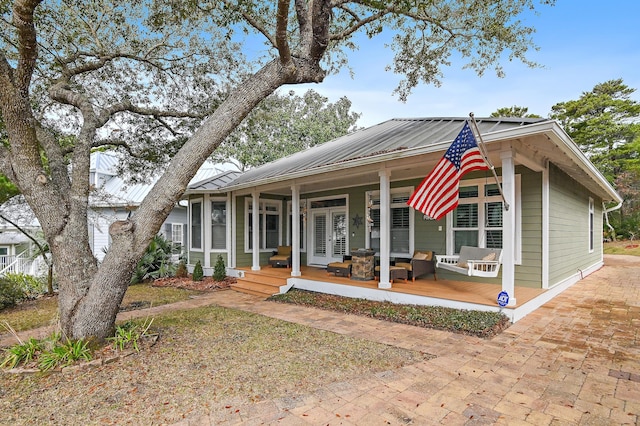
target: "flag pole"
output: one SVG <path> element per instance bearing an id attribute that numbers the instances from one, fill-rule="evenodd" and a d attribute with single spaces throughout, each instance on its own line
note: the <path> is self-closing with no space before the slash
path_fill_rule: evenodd
<path id="1" fill-rule="evenodd" d="M 475 119 L 473 112 L 470 112 L 469 115 L 472 121 L 473 126 L 478 136 L 479 146 L 482 154 L 493 175 L 498 187 L 499 192 L 503 200 L 505 211 L 509 211 L 509 205 L 502 190 L 502 186 L 495 171 L 495 168 L 489 158 L 487 149 L 483 140 Z"/>

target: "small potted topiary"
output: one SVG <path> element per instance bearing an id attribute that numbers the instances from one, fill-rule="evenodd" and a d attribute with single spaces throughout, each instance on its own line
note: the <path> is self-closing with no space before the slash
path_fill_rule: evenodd
<path id="1" fill-rule="evenodd" d="M 202 266 L 200 261 L 198 260 L 194 268 L 192 275 L 192 280 L 195 281 L 202 281 L 203 277 L 203 271 Z"/>

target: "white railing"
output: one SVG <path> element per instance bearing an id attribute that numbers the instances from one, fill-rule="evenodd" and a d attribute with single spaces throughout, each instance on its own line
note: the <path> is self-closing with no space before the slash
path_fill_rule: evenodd
<path id="1" fill-rule="evenodd" d="M 0 276 L 10 273 L 21 273 L 31 275 L 37 275 L 37 271 L 40 262 L 35 261 L 29 257 L 27 251 L 25 251 L 17 255 L 6 255 L 0 256 Z"/>

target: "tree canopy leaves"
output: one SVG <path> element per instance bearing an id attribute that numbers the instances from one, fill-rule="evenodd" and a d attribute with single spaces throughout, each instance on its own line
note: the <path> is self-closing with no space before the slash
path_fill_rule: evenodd
<path id="1" fill-rule="evenodd" d="M 630 97 L 636 90 L 629 87 L 619 78 L 595 85 L 591 91 L 583 93 L 579 99 L 558 103 L 552 107 L 551 118 L 557 119 L 567 132 L 598 168 L 611 182 L 623 171 L 640 171 L 639 165 L 640 123 L 640 102 L 634 100 Z"/>
<path id="2" fill-rule="evenodd" d="M 328 103 L 328 98 L 324 97 L 312 90 L 308 90 L 302 97 L 291 91 L 285 94 L 275 93 L 264 100 L 255 108 L 243 122 L 218 148 L 214 153 L 212 160 L 219 163 L 232 162 L 242 171 L 259 166 L 299 151 L 315 146 L 344 135 L 356 129 L 356 122 L 361 115 L 350 111 L 351 103 L 347 97 L 342 97 L 335 103 Z"/>
<path id="3" fill-rule="evenodd" d="M 454 54 L 479 75 L 491 69 L 502 76 L 501 60 L 516 60 L 535 66 L 526 56 L 535 46 L 532 39 L 534 29 L 517 18 L 540 4 L 553 4 L 554 0 L 507 0 L 498 2 L 361 0 L 333 2 L 322 0 L 236 1 L 190 0 L 179 2 L 92 0 L 1 0 L 0 5 L 0 114 L 4 120 L 8 144 L 0 144 L 0 172 L 14 183 L 37 216 L 54 257 L 60 285 L 59 307 L 62 330 L 70 338 L 89 337 L 103 338 L 110 331 L 134 267 L 198 168 L 262 101 L 284 85 L 319 82 L 346 65 L 359 33 L 372 38 L 384 31 L 392 31 L 395 56 L 389 69 L 404 76 L 395 92 L 404 100 L 418 83 L 439 84 Z M 109 228 L 112 246 L 99 266 L 90 250 L 87 223 L 91 150 L 104 146 L 121 148 L 139 167 L 165 171 L 133 215 Z"/>
<path id="4" fill-rule="evenodd" d="M 503 107 L 499 108 L 494 112 L 490 114 L 490 117 L 511 117 L 534 118 L 542 118 L 541 116 L 532 113 L 528 113 L 528 107 L 523 107 L 514 105 L 510 107 Z"/>

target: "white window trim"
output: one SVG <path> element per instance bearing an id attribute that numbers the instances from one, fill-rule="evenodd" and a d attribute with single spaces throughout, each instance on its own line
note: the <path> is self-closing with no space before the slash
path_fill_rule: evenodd
<path id="1" fill-rule="evenodd" d="M 412 257 L 415 249 L 415 214 L 412 214 L 411 208 L 405 203 L 391 203 L 390 207 L 406 207 L 410 209 L 409 214 L 409 253 L 393 252 L 390 253 L 390 257 Z M 371 247 L 371 234 L 368 229 L 368 224 L 366 214 L 368 214 L 368 209 L 367 202 L 371 199 L 380 199 L 380 190 L 375 190 L 371 191 L 367 191 L 365 195 L 365 217 L 363 221 L 366 228 L 365 234 L 366 238 L 366 246 Z M 406 187 L 390 188 L 390 200 L 393 198 L 394 194 L 405 193 L 410 196 L 414 191 L 414 186 L 408 186 Z M 380 209 L 380 204 L 370 206 L 372 210 L 376 209 Z M 379 256 L 380 252 L 375 254 Z"/>
<path id="2" fill-rule="evenodd" d="M 205 237 L 204 232 L 204 220 L 203 222 L 205 204 L 204 203 L 204 198 L 198 198 L 189 200 L 188 225 L 188 231 L 190 251 L 199 252 L 204 252 Z M 192 220 L 192 204 L 200 203 L 201 206 L 200 211 L 200 218 L 201 228 L 200 233 L 201 247 L 193 247 Z"/>
<path id="3" fill-rule="evenodd" d="M 473 200 L 477 200 L 478 204 L 483 204 L 478 206 L 478 222 L 479 224 L 478 231 L 483 230 L 482 234 L 479 237 L 479 246 L 483 248 L 485 244 L 484 229 L 485 202 L 498 199 L 504 203 L 501 196 L 484 197 L 484 186 L 496 183 L 494 178 L 490 182 L 485 178 L 479 178 L 477 179 L 463 180 L 459 183 L 461 187 L 478 185 L 479 189 L 478 193 L 483 195 L 476 198 L 460 199 L 459 204 L 471 203 Z M 515 174 L 515 206 L 511 207 L 515 209 L 515 223 L 514 262 L 517 266 L 522 264 L 522 228 L 521 187 L 521 174 Z M 453 211 L 446 214 L 446 250 L 448 255 L 453 255 L 455 248 L 454 242 L 453 217 Z M 498 176 L 498 182 L 502 183 L 502 178 Z M 503 239 L 506 237 L 503 231 Z"/>
<path id="4" fill-rule="evenodd" d="M 171 242 L 174 244 L 179 244 L 183 246 L 184 246 L 184 230 L 183 228 L 184 224 L 180 223 L 171 223 Z M 179 228 L 179 236 L 181 237 L 177 241 L 175 235 L 176 237 L 177 232 L 174 231 L 178 228 Z"/>
<path id="5" fill-rule="evenodd" d="M 587 225 L 588 233 L 587 243 L 588 247 L 588 252 L 592 254 L 595 250 L 595 205 L 593 197 L 589 197 L 588 202 L 588 215 L 587 219 L 588 223 Z"/>
<path id="6" fill-rule="evenodd" d="M 209 252 L 214 253 L 224 253 L 228 252 L 228 239 L 226 236 L 229 231 L 230 211 L 230 206 L 227 197 L 209 197 L 207 201 L 208 211 L 207 220 L 208 220 L 206 228 L 209 230 L 206 234 L 207 244 L 209 248 Z M 223 249 L 213 248 L 213 243 L 212 239 L 213 231 L 213 226 L 211 222 L 211 215 L 212 213 L 211 208 L 213 202 L 218 202 L 216 203 L 225 202 L 225 248 Z"/>
<path id="7" fill-rule="evenodd" d="M 275 212 L 268 212 L 271 214 L 277 214 L 279 226 L 278 245 L 282 245 L 282 222 L 283 218 L 282 211 L 282 202 L 278 200 L 272 199 L 261 198 L 258 200 L 259 214 L 266 215 L 264 208 L 265 205 L 275 206 L 276 208 Z M 252 197 L 246 197 L 245 202 L 244 249 L 245 253 L 250 253 L 253 251 L 249 247 L 249 213 L 252 208 Z M 258 252 L 271 252 L 278 247 L 266 248 L 260 247 Z M 259 239 L 266 243 L 266 226 L 262 230 L 263 234 Z M 266 221 L 262 223 L 266 225 Z"/>

